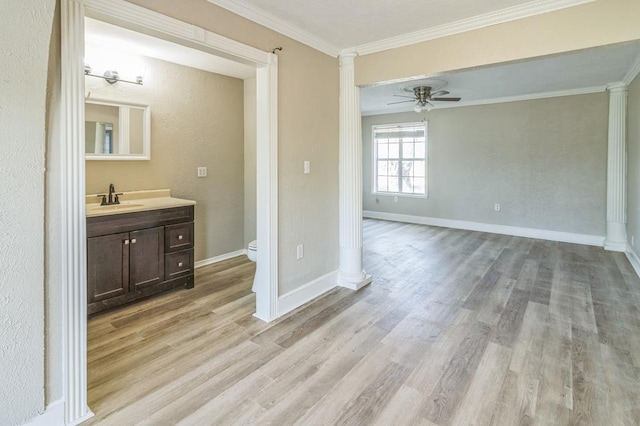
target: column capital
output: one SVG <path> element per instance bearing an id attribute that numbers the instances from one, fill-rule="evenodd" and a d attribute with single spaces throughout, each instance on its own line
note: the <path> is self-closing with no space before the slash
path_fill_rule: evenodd
<path id="1" fill-rule="evenodd" d="M 354 63 L 354 59 L 358 56 L 358 53 L 354 51 L 350 51 L 346 52 L 341 52 L 339 56 L 338 57 L 341 66 L 344 64 L 352 64 Z"/>
<path id="2" fill-rule="evenodd" d="M 623 82 L 613 82 L 615 83 L 610 83 L 606 85 L 606 90 L 611 93 L 626 93 L 628 90 L 628 85 Z"/>

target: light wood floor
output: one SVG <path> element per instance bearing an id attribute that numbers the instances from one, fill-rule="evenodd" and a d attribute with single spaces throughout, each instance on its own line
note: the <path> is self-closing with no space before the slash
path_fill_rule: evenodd
<path id="1" fill-rule="evenodd" d="M 278 322 L 267 325 L 253 318 L 254 297 L 250 290 L 254 265 L 241 257 L 198 270 L 195 290 L 180 290 L 89 320 L 89 403 L 96 416 L 85 424 L 208 425 L 220 424 L 487 425 L 570 425 L 640 425 L 640 282 L 623 254 L 607 252 L 600 248 L 441 228 L 365 220 L 365 268 L 375 276 L 372 285 L 357 292 L 339 288 Z"/>

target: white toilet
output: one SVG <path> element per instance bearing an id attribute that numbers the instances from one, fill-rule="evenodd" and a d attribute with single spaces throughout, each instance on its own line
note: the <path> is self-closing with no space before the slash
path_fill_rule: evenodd
<path id="1" fill-rule="evenodd" d="M 253 239 L 248 245 L 247 255 L 250 261 L 256 262 L 257 258 L 257 241 Z"/>
<path id="2" fill-rule="evenodd" d="M 257 262 L 257 242 L 258 241 L 254 240 L 248 244 L 247 256 L 250 261 L 258 263 Z M 255 292 L 256 290 L 256 280 L 258 265 L 256 265 L 256 275 L 254 276 L 254 280 L 252 288 L 252 291 Z"/>

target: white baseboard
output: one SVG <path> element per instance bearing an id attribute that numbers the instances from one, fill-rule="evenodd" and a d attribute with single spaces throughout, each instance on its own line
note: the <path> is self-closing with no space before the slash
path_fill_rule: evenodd
<path id="1" fill-rule="evenodd" d="M 281 296 L 279 296 L 277 306 L 277 316 L 281 316 L 297 308 L 331 290 L 337 286 L 338 271 L 334 271 L 318 278 L 300 287 Z"/>
<path id="2" fill-rule="evenodd" d="M 42 426 L 65 425 L 64 399 L 59 399 L 52 402 L 46 407 L 45 412 L 32 419 L 22 426 Z"/>
<path id="3" fill-rule="evenodd" d="M 205 266 L 220 262 L 226 260 L 239 256 L 248 254 L 246 249 L 242 249 L 236 251 L 217 256 L 195 262 L 194 266 L 196 269 Z"/>
<path id="4" fill-rule="evenodd" d="M 547 240 L 597 246 L 602 247 L 604 244 L 605 236 L 581 234 L 511 226 L 445 219 L 401 214 L 370 211 L 363 211 L 363 217 L 370 218 L 435 226 L 452 228 L 507 235 Z"/>
<path id="5" fill-rule="evenodd" d="M 627 246 L 627 251 L 626 249 L 625 254 L 627 258 L 631 264 L 637 275 L 640 277 L 640 259 L 631 246 Z"/>
<path id="6" fill-rule="evenodd" d="M 52 402 L 46 407 L 45 412 L 26 423 L 22 426 L 61 426 L 65 425 L 65 402 L 62 398 Z M 79 419 L 77 419 L 70 425 L 77 425 L 85 421 L 94 416 L 94 412 L 88 411 L 86 415 Z"/>

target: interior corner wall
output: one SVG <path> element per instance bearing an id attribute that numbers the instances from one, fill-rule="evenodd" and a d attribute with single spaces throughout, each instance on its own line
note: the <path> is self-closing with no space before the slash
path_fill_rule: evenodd
<path id="1" fill-rule="evenodd" d="M 4 425 L 19 425 L 44 411 L 45 397 L 44 359 L 45 335 L 45 273 L 45 186 L 45 156 L 46 90 L 48 58 L 55 4 L 55 0 L 26 0 L 17 2 L 3 1 L 0 17 L 0 49 L 3 59 L 0 63 L 0 125 L 2 152 L 0 159 L 0 220 L 2 225 L 4 243 L 0 247 L 0 359 L 0 423 Z"/>
<path id="2" fill-rule="evenodd" d="M 60 104 L 61 100 L 61 32 L 60 2 L 58 0 L 54 18 L 52 35 L 50 44 L 47 85 L 47 99 L 46 103 L 47 113 L 46 139 L 45 210 L 45 314 L 46 321 L 45 328 L 45 392 L 47 405 L 63 398 L 63 373 L 62 368 L 64 360 L 63 339 L 63 294 L 64 288 L 62 275 L 63 261 L 60 248 L 63 240 L 62 227 L 64 219 L 62 212 L 62 200 L 59 194 L 63 193 L 60 163 L 65 150 L 60 138 L 61 130 Z"/>
<path id="3" fill-rule="evenodd" d="M 605 93 L 591 94 L 478 106 L 436 109 L 425 114 L 405 113 L 363 117 L 363 206 L 364 210 L 564 232 L 600 236 L 605 236 L 606 210 L 606 166 L 608 98 Z M 419 121 L 426 117 L 428 124 L 428 199 L 400 197 L 395 203 L 392 196 L 372 194 L 372 125 Z M 501 212 L 493 211 L 496 203 L 501 203 Z"/>
<path id="4" fill-rule="evenodd" d="M 169 188 L 174 197 L 195 200 L 195 260 L 199 261 L 240 250 L 244 245 L 244 153 L 244 121 L 243 80 L 237 79 L 147 57 L 140 57 L 146 68 L 144 86 L 121 83 L 111 85 L 101 78 L 85 77 L 86 90 L 93 98 L 125 101 L 149 105 L 151 113 L 151 161 L 86 161 L 86 190 L 88 194 L 104 193 L 112 182 L 120 193 L 124 191 Z M 201 165 L 208 168 L 208 177 L 198 178 L 196 172 Z"/>
<path id="5" fill-rule="evenodd" d="M 256 177 L 256 150 L 257 134 L 256 127 L 257 123 L 256 100 L 256 78 L 252 78 L 244 80 L 244 247 L 246 248 L 248 243 L 256 239 L 257 232 L 256 225 L 257 199 L 256 188 L 257 184 Z"/>
<path id="6" fill-rule="evenodd" d="M 640 76 L 637 76 L 630 85 L 628 93 L 627 138 L 627 150 L 628 154 L 627 167 L 627 177 L 628 181 L 627 188 L 627 226 L 628 246 L 633 250 L 636 255 L 640 254 L 638 248 L 640 233 Z M 631 244 L 631 237 L 634 237 L 634 245 Z"/>
<path id="7" fill-rule="evenodd" d="M 174 0 L 128 0 L 130 2 L 200 27 L 264 51 L 271 52 L 274 47 L 282 47 L 278 54 L 278 215 L 279 295 L 285 294 L 338 269 L 339 241 L 338 187 L 339 68 L 337 59 L 252 22 L 204 0 L 192 0 L 177 8 Z M 296 260 L 296 245 L 304 243 L 304 258 Z M 311 174 L 303 174 L 303 163 L 307 159 L 311 164 Z M 319 83 L 321 90 L 314 90 L 311 99 L 306 94 Z"/>
<path id="8" fill-rule="evenodd" d="M 356 85 L 365 85 L 411 77 L 435 75 L 439 73 L 510 61 L 514 61 L 640 39 L 640 26 L 637 21 L 640 14 L 640 1 L 628 0 L 599 0 L 508 22 L 384 51 L 362 55 L 356 58 Z"/>

